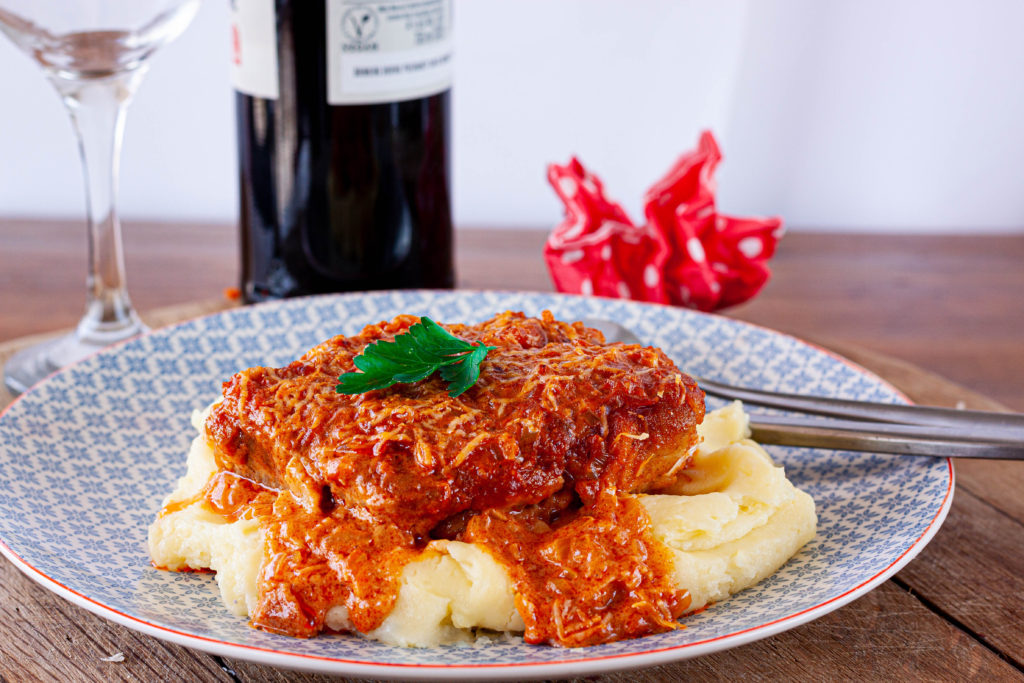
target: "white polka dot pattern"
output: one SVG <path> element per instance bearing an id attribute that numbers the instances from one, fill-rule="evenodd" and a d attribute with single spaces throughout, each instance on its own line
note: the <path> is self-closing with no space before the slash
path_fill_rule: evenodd
<path id="1" fill-rule="evenodd" d="M 739 251 L 749 258 L 757 258 L 763 253 L 763 247 L 761 239 L 754 237 L 747 237 L 740 240 L 737 245 Z"/>
<path id="2" fill-rule="evenodd" d="M 703 262 L 706 258 L 705 250 L 700 240 L 695 237 L 691 237 L 686 242 L 686 249 L 691 259 L 697 262 Z"/>

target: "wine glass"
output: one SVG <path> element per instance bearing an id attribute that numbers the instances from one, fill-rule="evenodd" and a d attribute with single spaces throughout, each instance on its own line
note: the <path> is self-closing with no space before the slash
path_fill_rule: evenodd
<path id="1" fill-rule="evenodd" d="M 126 289 L 119 220 L 116 211 L 120 150 L 123 137 L 126 109 L 148 66 L 147 60 L 158 47 L 180 35 L 196 14 L 200 0 L 0 0 L 0 30 L 40 65 L 68 109 L 77 138 L 85 178 L 89 250 L 85 314 L 72 334 L 24 350 L 12 356 L 4 367 L 5 383 L 12 392 L 20 394 L 45 376 L 112 343 L 135 336 L 146 329 L 133 308 Z"/>

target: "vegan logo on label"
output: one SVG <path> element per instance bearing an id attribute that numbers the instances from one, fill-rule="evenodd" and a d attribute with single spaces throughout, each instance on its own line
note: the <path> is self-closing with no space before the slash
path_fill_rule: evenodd
<path id="1" fill-rule="evenodd" d="M 376 35 L 379 25 L 379 18 L 376 11 L 372 7 L 364 6 L 357 6 L 349 9 L 343 14 L 342 25 L 344 34 L 351 40 L 361 44 L 369 41 Z"/>

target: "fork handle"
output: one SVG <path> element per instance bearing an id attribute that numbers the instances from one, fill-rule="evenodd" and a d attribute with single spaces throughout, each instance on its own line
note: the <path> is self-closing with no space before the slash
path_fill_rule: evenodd
<path id="1" fill-rule="evenodd" d="M 881 452 L 895 454 L 970 458 L 1024 460 L 1024 442 L 965 437 L 957 430 L 930 428 L 914 425 L 838 420 L 802 419 L 798 417 L 755 414 L 750 417 L 751 437 L 759 443 L 845 450 Z"/>
<path id="2" fill-rule="evenodd" d="M 698 379 L 698 384 L 706 393 L 724 398 L 740 400 L 746 403 L 781 409 L 850 419 L 935 427 L 954 430 L 963 437 L 976 439 L 1024 442 L 1024 415 L 1013 413 L 1002 413 L 921 406 L 879 403 L 791 394 L 778 393 L 728 385 L 704 379 Z"/>

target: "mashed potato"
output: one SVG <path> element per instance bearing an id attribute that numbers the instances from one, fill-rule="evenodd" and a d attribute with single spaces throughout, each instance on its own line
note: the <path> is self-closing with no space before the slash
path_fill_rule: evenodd
<path id="1" fill-rule="evenodd" d="M 651 516 L 654 535 L 672 551 L 677 586 L 690 592 L 692 611 L 721 600 L 770 576 L 814 536 L 817 521 L 812 498 L 795 488 L 759 445 L 749 439 L 748 419 L 738 402 L 708 414 L 698 429 L 701 439 L 692 465 L 668 495 L 637 495 Z M 394 645 L 427 647 L 475 639 L 471 628 L 515 632 L 524 630 L 524 622 L 516 610 L 513 584 L 504 568 L 486 552 L 471 544 L 444 540 L 431 542 L 422 557 L 404 567 L 400 592 L 391 614 L 367 636 Z M 233 613 L 244 617 L 256 607 L 257 577 L 263 554 L 263 538 L 257 521 L 245 520 L 229 523 L 197 502 L 157 519 L 149 529 L 149 547 L 154 564 L 168 569 L 213 568 L 224 602 Z M 193 498 L 216 470 L 213 454 L 202 435 L 195 439 L 188 455 L 188 471 L 164 504 Z M 344 607 L 336 607 L 327 614 L 327 625 L 339 631 L 350 627 Z M 201 431 L 206 414 L 196 412 L 192 423 Z"/>

